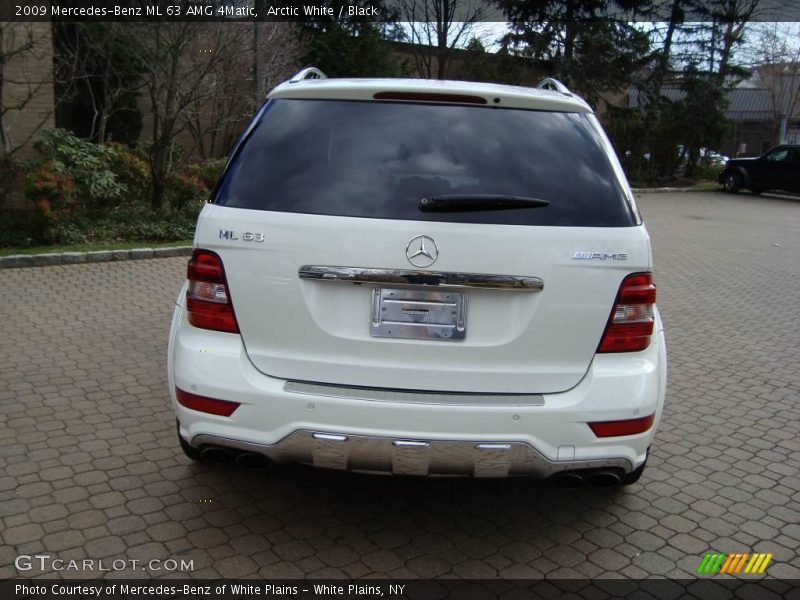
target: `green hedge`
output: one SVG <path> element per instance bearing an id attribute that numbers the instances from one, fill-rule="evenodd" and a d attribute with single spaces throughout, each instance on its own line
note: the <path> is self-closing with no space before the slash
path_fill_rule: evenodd
<path id="1" fill-rule="evenodd" d="M 38 153 L 37 157 L 22 164 L 25 194 L 34 207 L 34 211 L 5 211 L 0 219 L 0 247 L 21 247 L 39 244 L 84 244 L 127 241 L 166 242 L 191 238 L 198 213 L 208 198 L 224 166 L 224 160 L 212 160 L 186 164 L 173 170 L 167 181 L 167 206 L 159 212 L 150 209 L 149 195 L 150 185 L 149 166 L 146 147 L 130 147 L 117 144 L 100 145 L 78 138 L 63 129 L 42 130 L 37 136 L 34 146 Z"/>

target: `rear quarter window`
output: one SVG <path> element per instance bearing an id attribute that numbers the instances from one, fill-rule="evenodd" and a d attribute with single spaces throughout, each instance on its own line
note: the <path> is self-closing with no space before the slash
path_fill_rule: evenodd
<path id="1" fill-rule="evenodd" d="M 235 153 L 214 198 L 219 205 L 260 210 L 370 218 L 524 225 L 616 227 L 635 225 L 635 219 L 605 149 L 601 135 L 587 114 L 418 103 L 280 99 L 270 101 L 253 129 Z M 421 198 L 449 194 L 476 194 L 525 196 L 548 200 L 548 207 L 449 213 L 421 212 L 418 207 Z"/>

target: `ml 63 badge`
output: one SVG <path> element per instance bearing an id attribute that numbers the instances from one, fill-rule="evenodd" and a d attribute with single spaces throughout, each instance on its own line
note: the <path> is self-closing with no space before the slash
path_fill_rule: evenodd
<path id="1" fill-rule="evenodd" d="M 241 239 L 238 234 L 238 233 L 232 230 L 221 230 L 219 232 L 219 239 L 222 239 L 232 241 L 237 241 L 239 240 L 247 242 L 265 242 L 265 234 L 258 232 L 245 232 L 241 234 Z"/>

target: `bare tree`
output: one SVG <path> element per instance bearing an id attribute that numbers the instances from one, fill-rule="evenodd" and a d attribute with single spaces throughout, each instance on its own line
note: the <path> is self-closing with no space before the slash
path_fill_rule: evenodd
<path id="1" fill-rule="evenodd" d="M 293 24 L 283 23 L 189 22 L 118 23 L 84 24 L 67 30 L 64 56 L 77 64 L 95 112 L 93 135 L 101 142 L 105 140 L 108 120 L 114 113 L 128 107 L 119 100 L 132 94 L 140 94 L 151 134 L 149 149 L 151 205 L 156 210 L 163 207 L 167 180 L 175 165 L 179 138 L 193 145 L 189 153 L 206 158 L 223 154 L 265 93 L 299 63 L 300 47 Z M 260 74 L 256 86 L 256 65 Z M 110 60 L 120 54 L 123 60 Z"/>
<path id="2" fill-rule="evenodd" d="M 135 96 L 141 86 L 140 77 L 143 67 L 139 52 L 140 42 L 138 29 L 125 22 L 113 22 L 97 23 L 88 22 L 84 23 L 58 23 L 54 25 L 57 39 L 57 51 L 54 57 L 56 71 L 67 71 L 73 74 L 71 81 L 73 90 L 80 89 L 90 101 L 92 109 L 92 120 L 89 132 L 90 137 L 100 143 L 106 142 L 109 120 L 116 114 L 126 111 L 135 110 L 125 99 Z M 59 92 L 62 97 L 69 94 L 61 88 Z"/>
<path id="3" fill-rule="evenodd" d="M 151 175 L 151 207 L 156 210 L 163 207 L 167 177 L 173 168 L 177 136 L 185 130 L 193 112 L 200 110 L 219 89 L 218 76 L 229 53 L 237 50 L 232 44 L 237 37 L 226 35 L 227 23 L 171 22 L 155 22 L 146 24 L 132 24 L 128 26 L 137 28 L 140 41 L 140 54 L 144 63 L 142 83 L 150 102 L 150 116 L 152 133 L 149 156 Z"/>
<path id="4" fill-rule="evenodd" d="M 714 75 L 715 83 L 720 86 L 724 86 L 732 70 L 733 55 L 736 47 L 743 43 L 745 30 L 756 14 L 760 0 L 714 0 L 704 5 L 710 12 L 712 23 L 710 42 L 708 50 L 710 70 Z"/>
<path id="5" fill-rule="evenodd" d="M 406 22 L 406 30 L 405 39 L 414 45 L 412 49 L 418 73 L 421 77 L 443 79 L 447 76 L 450 57 L 454 48 L 463 46 L 474 37 L 475 25 L 485 17 L 486 3 L 481 0 L 399 0 L 400 20 Z"/>
<path id="6" fill-rule="evenodd" d="M 45 39 L 45 31 L 49 36 L 49 30 L 28 23 L 0 22 L 0 149 L 2 162 L 7 164 L 16 153 L 27 144 L 38 129 L 52 117 L 52 108 L 38 111 L 37 119 L 38 123 L 26 128 L 18 134 L 14 127 L 14 121 L 24 114 L 28 114 L 31 105 L 53 85 L 52 69 L 39 69 L 31 74 L 31 66 L 38 62 L 50 60 L 49 40 Z"/>
<path id="7" fill-rule="evenodd" d="M 786 143 L 789 122 L 800 113 L 800 24 L 791 22 L 765 22 L 752 25 L 751 35 L 753 39 L 747 54 L 748 61 L 755 74 L 754 79 L 768 91 L 773 114 L 778 143 Z"/>
<path id="8" fill-rule="evenodd" d="M 53 121 L 54 99 L 53 95 L 54 77 L 49 23 L 34 23 L 14 22 L 4 11 L 10 10 L 10 5 L 0 5 L 0 78 L 0 206 L 19 188 L 17 184 L 19 173 L 14 160 L 19 153 L 26 149 L 39 129 Z"/>
<path id="9" fill-rule="evenodd" d="M 220 29 L 212 35 L 204 34 L 204 39 L 212 39 L 219 46 L 215 49 L 203 47 L 197 52 L 191 52 L 187 59 L 193 71 L 211 58 L 215 51 L 218 55 L 202 86 L 189 91 L 191 100 L 182 119 L 193 139 L 196 151 L 203 159 L 224 154 L 246 121 L 263 101 L 270 89 L 296 71 L 300 65 L 301 47 L 295 23 L 264 23 L 225 23 L 223 27 L 211 24 L 204 26 L 212 30 Z"/>
<path id="10" fill-rule="evenodd" d="M 255 79 L 257 83 L 255 101 L 257 105 L 261 103 L 271 89 L 292 75 L 301 65 L 302 57 L 306 49 L 301 39 L 300 29 L 297 23 L 291 22 L 267 22 L 263 23 L 255 22 L 253 26 L 255 62 Z"/>
<path id="11" fill-rule="evenodd" d="M 225 23 L 221 24 L 205 24 L 201 26 L 203 43 L 199 37 L 195 42 L 198 46 L 188 53 L 184 67 L 192 71 L 208 70 L 202 85 L 190 87 L 184 91 L 188 104 L 179 122 L 186 127 L 194 143 L 194 151 L 203 159 L 223 154 L 241 124 L 252 111 L 252 77 L 248 76 L 252 71 L 251 25 L 243 23 Z"/>

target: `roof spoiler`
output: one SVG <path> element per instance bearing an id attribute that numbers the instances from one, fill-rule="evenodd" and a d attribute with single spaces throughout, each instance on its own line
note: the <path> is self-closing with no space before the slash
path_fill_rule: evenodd
<path id="1" fill-rule="evenodd" d="M 572 92 L 560 81 L 554 78 L 544 78 L 536 87 L 537 89 L 541 89 L 560 92 L 566 95 L 572 95 Z"/>
<path id="2" fill-rule="evenodd" d="M 306 80 L 321 79 L 327 79 L 327 75 L 318 68 L 311 66 L 307 66 L 296 73 L 289 81 L 289 83 L 294 83 Z"/>

